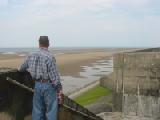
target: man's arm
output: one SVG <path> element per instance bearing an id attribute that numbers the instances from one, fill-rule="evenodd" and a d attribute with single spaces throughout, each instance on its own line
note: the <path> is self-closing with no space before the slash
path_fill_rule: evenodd
<path id="1" fill-rule="evenodd" d="M 23 72 L 24 72 L 30 67 L 28 65 L 29 55 L 24 61 L 23 63 L 18 70 L 18 71 Z"/>
<path id="2" fill-rule="evenodd" d="M 62 90 L 62 85 L 61 85 L 59 72 L 57 67 L 55 58 L 53 56 L 53 58 L 50 62 L 49 60 L 48 67 L 49 70 L 48 71 L 49 77 L 53 84 L 56 85 L 57 90 Z"/>
<path id="3" fill-rule="evenodd" d="M 49 67 L 49 72 L 48 70 L 49 74 L 48 72 L 50 79 L 51 80 L 53 85 L 56 85 L 57 91 L 58 104 L 60 105 L 64 103 L 63 102 L 64 98 L 63 99 L 64 95 L 63 97 L 62 86 L 60 80 L 60 76 L 58 71 L 55 58 L 53 56 L 53 60 L 49 62 L 48 69 Z"/>

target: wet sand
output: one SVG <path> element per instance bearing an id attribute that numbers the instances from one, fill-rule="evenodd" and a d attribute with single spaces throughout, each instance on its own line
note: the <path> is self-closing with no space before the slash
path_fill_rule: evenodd
<path id="1" fill-rule="evenodd" d="M 71 53 L 59 54 L 55 56 L 57 61 L 58 66 L 61 76 L 62 83 L 63 87 L 63 90 L 66 95 L 76 94 L 76 96 L 80 94 L 81 94 L 81 92 L 76 93 L 76 92 L 93 84 L 103 76 L 100 74 L 106 75 L 110 72 L 112 72 L 111 68 L 102 68 L 110 65 L 112 66 L 111 58 L 115 52 L 120 52 L 118 51 L 109 51 L 105 50 L 97 51 L 93 50 L 92 52 L 91 50 L 86 52 Z M 23 62 L 25 58 L 26 57 L 21 57 L 14 55 L 12 55 L 12 57 L 8 55 L 2 55 L 4 56 L 0 56 L 0 67 L 14 68 L 18 68 Z"/>
<path id="2" fill-rule="evenodd" d="M 57 61 L 58 67 L 61 75 L 64 76 L 79 76 L 79 72 L 82 70 L 81 66 L 86 66 L 98 60 L 105 59 L 106 59 L 112 56 L 112 52 L 102 51 L 97 51 L 99 52 L 93 51 L 94 52 L 89 51 L 91 52 L 75 53 L 71 53 L 57 55 L 55 56 Z M 26 57 L 22 57 L 15 55 L 0 55 L 0 66 L 1 68 L 5 67 L 10 68 L 18 68 L 23 62 L 25 58 Z"/>
<path id="3" fill-rule="evenodd" d="M 129 51 L 133 51 L 138 49 L 126 48 L 94 48 L 80 49 L 76 48 L 78 49 L 73 50 L 75 49 L 63 50 L 62 48 L 61 52 L 65 54 L 57 54 L 57 52 L 55 56 L 58 64 L 58 67 L 61 75 L 64 76 L 69 76 L 80 77 L 79 72 L 83 70 L 81 66 L 88 66 L 92 63 L 97 61 L 98 60 L 103 60 L 108 59 L 116 53 L 120 52 Z M 9 54 L 11 55 L 4 54 L 0 54 L 0 68 L 6 67 L 9 68 L 18 68 L 23 62 L 25 58 L 24 56 L 20 56 L 16 54 Z M 52 50 L 50 51 L 54 53 L 54 51 Z"/>

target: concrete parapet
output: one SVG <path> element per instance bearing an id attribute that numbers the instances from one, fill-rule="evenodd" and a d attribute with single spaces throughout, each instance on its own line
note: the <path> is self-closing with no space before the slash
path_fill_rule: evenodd
<path id="1" fill-rule="evenodd" d="M 135 51 L 136 52 L 160 52 L 160 48 L 149 48 L 147 49 L 143 49 Z"/>
<path id="2" fill-rule="evenodd" d="M 150 53 L 144 52 L 140 52 L 136 53 L 124 53 L 118 54 L 114 56 L 114 75 L 115 91 L 120 91 L 122 92 L 136 94 L 137 92 L 138 86 L 139 88 L 139 93 L 143 95 L 155 95 L 155 94 L 159 95 L 160 83 L 160 60 L 160 53 L 156 53 L 154 52 Z"/>
<path id="3" fill-rule="evenodd" d="M 136 95 L 127 94 L 123 94 L 123 102 L 122 111 L 124 115 L 135 116 L 143 117 L 154 118 L 156 120 L 160 119 L 160 108 L 159 110 L 160 104 L 160 97 L 152 96 Z"/>
<path id="4" fill-rule="evenodd" d="M 10 77 L 20 83 L 31 88 L 33 88 L 34 85 L 30 75 L 28 72 L 23 73 L 19 73 L 16 69 L 2 68 L 4 69 L 0 69 L 0 118 L 2 118 L 4 120 L 31 120 L 32 103 L 32 99 L 33 93 L 30 91 L 14 84 L 10 83 L 5 79 L 8 77 Z M 64 104 L 60 106 L 58 114 L 58 120 L 101 120 L 103 119 L 99 117 L 82 106 L 78 104 L 74 101 L 65 96 L 64 99 Z"/>
<path id="5" fill-rule="evenodd" d="M 158 49 L 150 49 L 140 50 L 135 52 L 121 53 L 114 55 L 113 59 L 114 73 L 113 81 L 115 94 L 113 99 L 114 105 L 114 110 L 117 111 L 122 112 L 123 117 L 124 116 L 137 116 L 138 119 L 142 118 L 146 118 L 152 120 L 159 120 L 160 118 L 160 88 L 160 52 L 156 51 L 160 51 L 159 47 Z"/>

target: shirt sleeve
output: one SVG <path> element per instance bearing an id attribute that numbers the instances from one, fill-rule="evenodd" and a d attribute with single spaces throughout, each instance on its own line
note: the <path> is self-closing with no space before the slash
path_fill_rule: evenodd
<path id="1" fill-rule="evenodd" d="M 29 59 L 29 55 L 24 61 L 22 65 L 19 67 L 18 71 L 23 72 L 25 72 L 29 67 L 28 63 Z"/>
<path id="2" fill-rule="evenodd" d="M 49 61 L 48 66 L 48 70 L 49 78 L 56 87 L 58 90 L 62 90 L 62 86 L 60 80 L 60 76 L 56 63 L 56 59 L 53 57 L 51 61 Z"/>

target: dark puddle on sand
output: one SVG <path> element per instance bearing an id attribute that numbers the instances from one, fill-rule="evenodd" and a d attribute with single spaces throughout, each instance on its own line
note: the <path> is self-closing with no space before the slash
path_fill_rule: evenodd
<path id="1" fill-rule="evenodd" d="M 90 64 L 92 65 L 86 66 L 80 66 L 82 67 L 82 71 L 80 71 L 80 77 L 65 76 L 61 76 L 63 88 L 64 93 L 67 95 L 69 95 L 95 82 L 100 79 L 100 78 L 109 74 L 113 71 L 113 67 L 112 69 L 113 63 L 113 59 L 108 59 L 104 60 L 99 60 L 93 63 Z"/>

